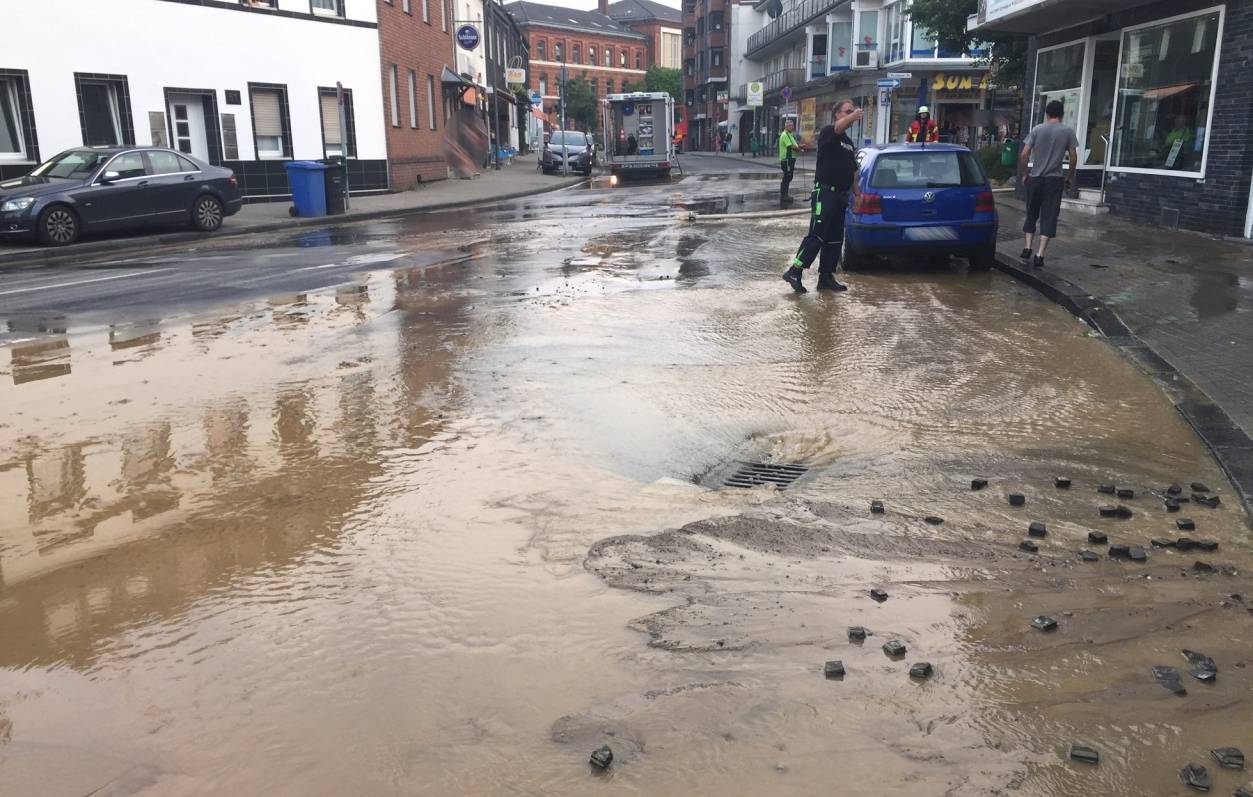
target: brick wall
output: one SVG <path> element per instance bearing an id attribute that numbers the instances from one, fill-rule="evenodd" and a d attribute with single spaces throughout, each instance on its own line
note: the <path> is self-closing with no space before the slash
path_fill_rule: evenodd
<path id="1" fill-rule="evenodd" d="M 546 77 L 547 90 L 544 94 L 544 110 L 550 121 L 556 125 L 558 104 L 558 85 L 561 64 L 557 62 L 554 47 L 560 43 L 569 79 L 582 78 L 594 82 L 597 98 L 603 98 L 611 85 L 614 93 L 622 91 L 626 84 L 641 82 L 648 64 L 647 42 L 639 38 L 578 32 L 535 25 L 527 25 L 524 32 L 530 47 L 529 87 L 539 92 L 541 76 Z M 604 48 L 612 48 L 612 67 L 604 67 Z M 596 65 L 589 64 L 589 47 L 595 49 Z M 627 54 L 627 67 L 620 66 L 623 51 Z M 574 62 L 574 48 L 578 45 L 578 62 Z M 636 69 L 637 57 L 641 68 Z"/>
<path id="2" fill-rule="evenodd" d="M 646 37 L 644 60 L 643 65 L 645 69 L 660 62 L 661 46 L 661 29 L 663 25 L 658 19 L 633 21 L 627 20 L 617 22 Z M 673 29 L 677 27 L 677 23 L 666 26 Z"/>
<path id="3" fill-rule="evenodd" d="M 402 0 L 378 0 L 379 28 L 382 55 L 380 73 L 384 103 L 384 123 L 386 127 L 390 185 L 393 191 L 409 190 L 419 182 L 447 179 L 448 175 L 444 141 L 441 76 L 444 65 L 453 63 L 453 32 L 455 26 L 450 19 L 446 32 L 440 22 L 447 6 L 442 0 L 428 0 L 430 22 L 422 22 L 422 0 L 411 0 L 411 13 L 404 13 Z M 398 126 L 392 125 L 389 72 L 394 63 L 397 75 Z M 409 69 L 415 73 L 417 128 L 411 126 L 408 80 Z M 428 75 L 433 83 L 434 130 L 428 114 Z"/>
<path id="4" fill-rule="evenodd" d="M 1209 145 L 1204 179 L 1111 171 L 1106 177 L 1106 200 L 1114 215 L 1142 223 L 1174 225 L 1176 213 L 1179 227 L 1220 235 L 1242 235 L 1253 167 L 1253 0 L 1231 0 L 1226 6 L 1211 127 L 1206 133 Z M 1040 37 L 1036 43 L 1039 48 L 1085 36 L 1212 7 L 1212 2 L 1193 1 L 1159 3 L 1122 12 L 1084 26 Z M 1026 85 L 1034 86 L 1034 51 L 1029 56 Z M 1081 183 L 1099 181 L 1099 173 L 1093 170 Z M 1024 108 L 1024 130 L 1031 109 Z"/>

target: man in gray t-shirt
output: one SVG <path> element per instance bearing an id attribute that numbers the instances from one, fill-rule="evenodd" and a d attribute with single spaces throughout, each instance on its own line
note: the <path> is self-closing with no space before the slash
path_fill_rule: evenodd
<path id="1" fill-rule="evenodd" d="M 1078 159 L 1076 133 L 1061 122 L 1065 106 L 1060 101 L 1054 100 L 1046 105 L 1046 121 L 1032 129 L 1024 142 L 1019 161 L 1019 170 L 1027 193 L 1027 210 L 1023 228 L 1024 236 L 1024 248 L 1020 256 L 1024 260 L 1032 259 L 1032 238 L 1036 231 L 1036 221 L 1040 222 L 1038 249 L 1033 262 L 1033 267 L 1042 268 L 1049 239 L 1056 237 L 1057 223 L 1064 191 L 1075 184 Z M 1069 173 L 1064 176 L 1063 161 L 1069 155 Z M 1027 166 L 1029 158 L 1031 162 L 1029 172 Z"/>

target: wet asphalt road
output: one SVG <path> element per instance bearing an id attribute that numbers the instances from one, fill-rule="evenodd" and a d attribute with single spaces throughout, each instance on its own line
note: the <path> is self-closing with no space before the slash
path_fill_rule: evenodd
<path id="1" fill-rule="evenodd" d="M 1220 472 L 1158 388 L 1067 314 L 1003 276 L 901 263 L 851 277 L 848 294 L 794 296 L 778 277 L 806 219 L 680 223 L 679 213 L 769 209 L 777 184 L 770 166 L 732 176 L 716 158 L 693 156 L 678 183 L 572 190 L 493 207 L 250 240 L 209 241 L 197 251 L 6 274 L 0 294 L 0 403 L 0 781 L 5 795 L 416 794 L 814 794 L 995 795 L 1174 794 L 1180 765 L 1249 738 L 1253 620 L 1233 594 L 1251 595 L 1246 521 L 1234 504 L 1186 507 L 1215 553 L 1152 548 L 1149 539 L 1178 532 L 1155 492 L 1176 479 L 1228 495 Z M 1150 664 L 1183 665 L 1180 648 L 1201 649 L 1219 661 L 1221 680 L 1176 697 L 1151 680 Z M 798 463 L 810 470 L 789 492 L 720 488 L 736 460 Z M 1093 529 L 1152 550 L 1149 563 L 1076 559 Z M 1131 520 L 1100 519 L 1100 482 L 1135 488 Z M 588 772 L 587 753 L 608 741 L 619 758 L 607 777 Z M 1101 749 L 1099 769 L 1066 761 L 1071 741 Z M 1049 524 L 1036 556 L 1019 550 L 1029 520 Z M 909 663 L 934 663 L 930 682 L 910 682 Z M 1050 636 L 1028 626 L 1042 612 L 1061 621 Z M 905 661 L 879 651 L 889 637 L 908 643 Z M 847 663 L 843 682 L 822 678 L 829 659 Z M 848 643 L 850 625 L 871 628 L 866 645 Z M 1194 559 L 1233 570 L 1195 575 Z M 1238 775 L 1213 773 L 1228 792 Z"/>

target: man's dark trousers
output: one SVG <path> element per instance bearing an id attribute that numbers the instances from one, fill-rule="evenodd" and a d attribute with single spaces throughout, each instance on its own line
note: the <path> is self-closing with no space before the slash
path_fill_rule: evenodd
<path id="1" fill-rule="evenodd" d="M 802 242 L 791 265 L 807 269 L 819 255 L 819 274 L 833 274 L 839 262 L 844 234 L 845 214 L 848 207 L 849 190 L 838 190 L 831 185 L 815 185 L 811 198 L 811 220 L 808 233 Z"/>
<path id="2" fill-rule="evenodd" d="M 796 158 L 790 156 L 789 158 L 781 159 L 780 164 L 783 174 L 780 189 L 780 198 L 786 200 L 789 195 L 789 189 L 794 175 Z"/>
<path id="3" fill-rule="evenodd" d="M 1065 177 L 1029 177 L 1026 187 L 1027 203 L 1023 232 L 1027 234 L 1035 234 L 1037 218 L 1040 223 L 1040 235 L 1049 238 L 1055 238 L 1057 233 L 1057 225 L 1065 184 Z"/>

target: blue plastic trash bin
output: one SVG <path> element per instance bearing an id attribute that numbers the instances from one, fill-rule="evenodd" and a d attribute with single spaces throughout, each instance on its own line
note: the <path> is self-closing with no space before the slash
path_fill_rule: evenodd
<path id="1" fill-rule="evenodd" d="M 327 208 L 324 173 L 328 167 L 324 164 L 313 161 L 291 161 L 286 164 L 286 168 L 296 216 L 303 217 L 327 216 Z"/>

